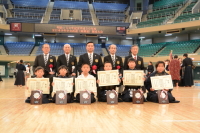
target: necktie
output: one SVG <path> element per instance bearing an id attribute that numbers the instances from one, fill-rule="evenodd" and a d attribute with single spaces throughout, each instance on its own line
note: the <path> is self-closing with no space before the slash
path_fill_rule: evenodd
<path id="1" fill-rule="evenodd" d="M 113 66 L 114 68 L 115 66 L 115 61 L 114 56 L 112 56 Z"/>
<path id="2" fill-rule="evenodd" d="M 92 66 L 92 54 L 89 54 L 90 65 Z"/>
<path id="3" fill-rule="evenodd" d="M 67 66 L 68 66 L 69 61 L 68 57 L 68 53 L 66 56 Z"/>
<path id="4" fill-rule="evenodd" d="M 136 56 L 135 55 L 134 59 L 137 60 Z"/>
<path id="5" fill-rule="evenodd" d="M 45 53 L 44 57 L 45 67 L 47 63 L 47 55 Z"/>

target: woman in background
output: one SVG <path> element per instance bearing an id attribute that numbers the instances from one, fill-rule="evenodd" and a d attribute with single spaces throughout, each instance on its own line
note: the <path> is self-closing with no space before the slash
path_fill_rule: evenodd
<path id="1" fill-rule="evenodd" d="M 24 71 L 26 71 L 26 69 L 24 65 L 23 64 L 23 60 L 20 60 L 20 62 L 16 67 L 16 68 L 18 71 L 16 75 L 16 78 L 14 86 L 15 85 L 20 86 L 20 87 L 25 85 L 25 82 Z"/>

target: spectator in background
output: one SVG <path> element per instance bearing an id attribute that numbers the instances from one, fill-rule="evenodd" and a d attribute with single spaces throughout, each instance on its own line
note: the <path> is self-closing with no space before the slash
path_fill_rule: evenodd
<path id="1" fill-rule="evenodd" d="M 30 66 L 29 64 L 26 68 L 25 76 L 26 74 L 25 80 L 28 80 L 26 79 L 30 77 Z"/>
<path id="2" fill-rule="evenodd" d="M 1 75 L 1 72 L 0 75 L 0 82 L 3 82 Z"/>
<path id="3" fill-rule="evenodd" d="M 16 74 L 16 79 L 14 85 L 20 86 L 20 87 L 25 85 L 25 82 L 24 71 L 26 71 L 26 69 L 24 65 L 23 64 L 23 60 L 20 60 L 19 64 L 16 66 L 17 71 L 18 70 Z"/>
<path id="4" fill-rule="evenodd" d="M 148 63 L 148 66 L 147 68 L 148 74 L 146 75 L 150 75 L 153 71 L 154 73 L 154 67 L 151 61 Z"/>
<path id="5" fill-rule="evenodd" d="M 166 59 L 168 60 L 165 60 L 165 70 L 169 75 L 169 66 L 170 60 Z"/>
<path id="6" fill-rule="evenodd" d="M 169 70 L 173 81 L 174 86 L 178 87 L 178 83 L 180 79 L 180 68 L 181 70 L 180 62 L 178 60 L 178 56 L 176 55 L 175 54 L 174 59 L 172 59 L 169 66 Z"/>
<path id="7" fill-rule="evenodd" d="M 191 58 L 188 58 L 188 54 L 184 54 L 183 56 L 184 58 L 183 62 L 182 67 L 185 67 L 185 70 L 183 76 L 184 76 L 183 79 L 184 86 L 189 87 L 190 87 L 194 84 L 193 79 L 192 70 L 193 62 Z"/>

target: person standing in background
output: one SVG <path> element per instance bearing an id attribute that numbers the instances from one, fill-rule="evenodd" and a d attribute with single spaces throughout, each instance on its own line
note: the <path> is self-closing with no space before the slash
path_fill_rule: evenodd
<path id="1" fill-rule="evenodd" d="M 172 78 L 174 86 L 179 87 L 178 84 L 178 83 L 180 79 L 180 68 L 181 70 L 180 62 L 178 60 L 178 56 L 176 55 L 175 54 L 174 59 L 173 58 L 170 62 L 169 68 L 170 74 Z"/>
<path id="2" fill-rule="evenodd" d="M 23 60 L 20 60 L 18 65 L 16 67 L 17 71 L 18 70 L 16 74 L 16 79 L 14 85 L 20 86 L 21 87 L 25 85 L 25 82 L 24 71 L 26 71 L 26 69 L 24 65 L 23 64 Z"/>
<path id="3" fill-rule="evenodd" d="M 183 62 L 182 67 L 185 67 L 185 70 L 183 75 L 184 77 L 183 78 L 184 86 L 187 87 L 192 87 L 190 86 L 194 85 L 193 77 L 192 70 L 193 63 L 191 58 L 188 57 L 188 54 L 184 54 L 183 56 L 184 58 Z"/>

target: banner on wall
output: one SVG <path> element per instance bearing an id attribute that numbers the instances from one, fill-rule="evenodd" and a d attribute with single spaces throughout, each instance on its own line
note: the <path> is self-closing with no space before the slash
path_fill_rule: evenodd
<path id="1" fill-rule="evenodd" d="M 5 76 L 5 65 L 0 65 L 0 75 Z"/>
<path id="2" fill-rule="evenodd" d="M 87 34 L 113 34 L 111 35 L 117 34 L 116 31 L 116 27 L 112 26 L 94 26 L 78 25 L 65 25 L 49 24 L 35 24 L 35 32 L 39 32 L 52 33 L 70 33 Z"/>

